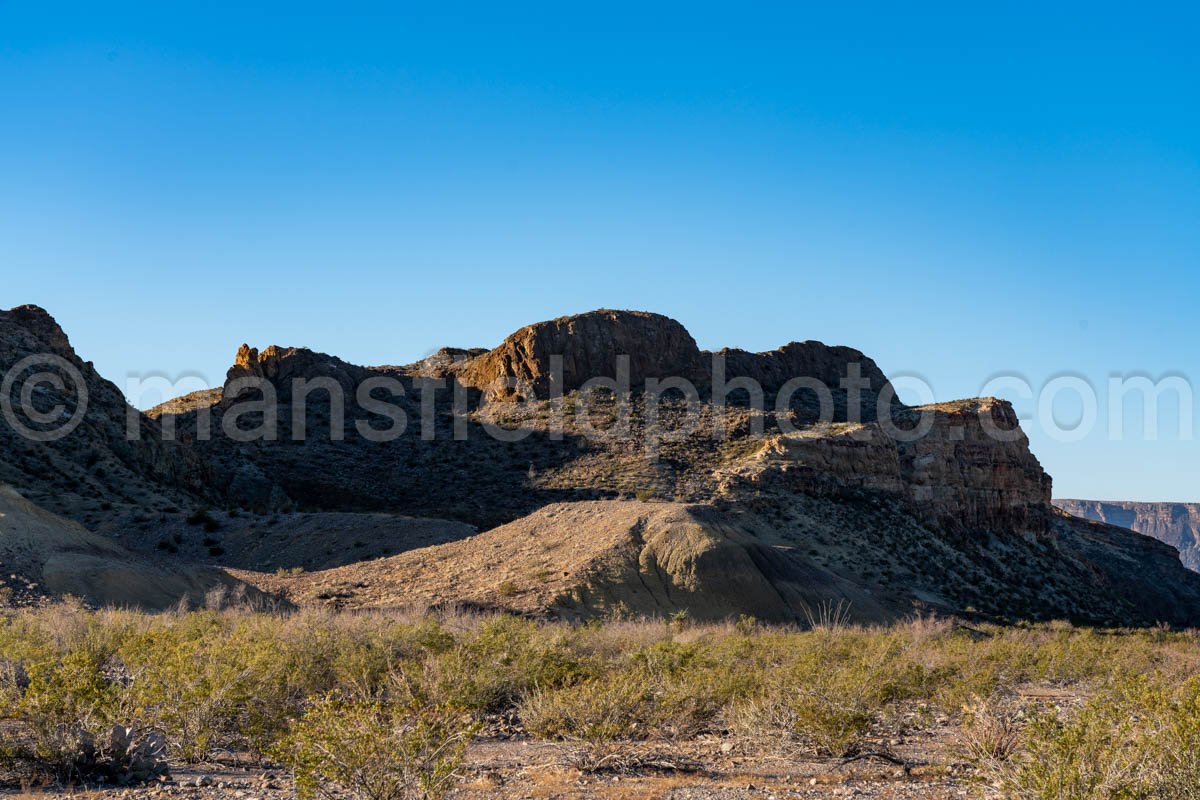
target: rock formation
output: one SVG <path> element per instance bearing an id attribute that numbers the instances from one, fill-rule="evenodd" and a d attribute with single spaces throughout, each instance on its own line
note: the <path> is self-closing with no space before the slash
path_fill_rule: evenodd
<path id="1" fill-rule="evenodd" d="M 291 348 L 269 347 L 261 352 L 243 343 L 237 354 L 234 365 L 228 370 L 225 387 L 229 386 L 240 379 L 262 379 L 274 386 L 280 401 L 289 401 L 296 381 L 317 383 L 331 380 L 352 398 L 358 384 L 370 375 L 369 370 L 346 363 L 340 359 L 303 348 Z M 223 397 L 225 402 L 232 402 L 238 398 L 231 397 L 227 387 Z"/>
<path id="2" fill-rule="evenodd" d="M 881 393 L 890 386 L 889 381 L 873 360 L 853 348 L 841 346 L 830 346 L 818 341 L 791 342 L 775 351 L 752 353 L 737 349 L 723 349 L 714 354 L 724 360 L 726 378 L 747 377 L 757 381 L 767 393 L 777 393 L 792 379 L 800 377 L 816 379 L 832 390 L 843 388 L 842 383 L 850 377 L 850 365 L 854 365 L 862 379 L 866 381 L 865 391 L 874 394 Z"/>
<path id="3" fill-rule="evenodd" d="M 1174 549 L 1143 535 L 1059 513 L 1050 504 L 1051 481 L 1031 452 L 1009 404 L 988 398 L 908 408 L 895 398 L 879 366 L 857 350 L 801 341 L 768 353 L 721 350 L 725 382 L 750 377 L 763 387 L 765 405 L 747 404 L 746 393 L 721 404 L 712 361 L 679 323 L 656 314 L 604 310 L 527 326 L 490 351 L 446 349 L 410 366 L 361 367 L 303 348 L 240 348 L 223 388 L 181 397 L 133 420 L 143 436 L 131 442 L 123 435 L 130 410 L 119 393 L 76 356 L 61 329 L 40 309 L 0 313 L 0 367 L 36 352 L 57 352 L 80 370 L 94 400 L 80 429 L 58 443 L 31 444 L 0 424 L 7 451 L 0 475 L 58 510 L 155 560 L 168 557 L 255 568 L 305 566 L 305 575 L 242 574 L 265 588 L 286 589 L 301 601 L 374 606 L 453 602 L 581 617 L 615 612 L 661 614 L 679 610 L 714 619 L 741 613 L 800 623 L 812 603 L 845 601 L 858 620 L 883 620 L 921 609 L 1000 620 L 1061 618 L 1104 624 L 1200 624 L 1200 576 L 1185 570 Z M 629 356 L 630 396 L 585 398 L 572 394 L 591 378 L 614 378 L 620 356 Z M 698 387 L 699 403 L 641 393 L 647 379 L 685 377 Z M 372 378 L 386 378 L 388 399 L 404 424 L 356 403 L 358 391 Z M 273 436 L 239 435 L 270 416 L 279 419 Z M 195 521 L 214 529 L 198 543 L 186 537 Z M 161 426 L 175 427 L 179 442 L 154 441 Z M 295 381 L 317 385 L 299 406 Z M 783 390 L 798 377 L 810 387 L 795 394 Z M 555 356 L 562 356 L 561 385 L 554 385 Z M 345 409 L 330 401 L 330 392 L 345 394 Z M 453 522 L 404 522 L 399 515 Z M 242 401 L 257 401 L 257 409 L 243 415 Z M 392 437 L 369 436 L 391 424 Z"/>
<path id="4" fill-rule="evenodd" d="M 463 364 L 456 372 L 459 382 L 498 397 L 510 397 L 521 393 L 517 386 L 527 385 L 532 397 L 547 399 L 556 391 L 561 394 L 577 390 L 592 378 L 617 378 L 618 358 L 628 358 L 630 384 L 633 389 L 643 388 L 647 378 L 661 379 L 679 377 L 694 381 L 702 374 L 704 365 L 696 342 L 681 324 L 664 316 L 642 312 L 600 310 L 580 315 L 561 318 L 524 327 L 506 338 L 500 346 Z M 562 357 L 561 386 L 553 386 L 554 371 L 551 358 Z"/>
<path id="5" fill-rule="evenodd" d="M 827 496 L 842 496 L 848 491 L 867 491 L 893 497 L 918 519 L 951 530 L 982 531 L 1045 531 L 1050 515 L 1051 480 L 1031 452 L 1010 403 L 991 398 L 906 409 L 904 417 L 913 421 L 927 415 L 928 432 L 909 441 L 898 440 L 879 423 L 837 425 L 769 437 L 755 456 L 723 472 L 724 491 L 736 493 L 745 484 L 758 488 L 770 482 L 781 483 L 794 491 Z"/>
<path id="6" fill-rule="evenodd" d="M 33 305 L 0 312 L 0 375 L 13 378 L 8 399 L 19 425 L 36 432 L 57 431 L 66 419 L 78 422 L 65 436 L 47 441 L 31 440 L 5 418 L 0 419 L 0 480 L 17 488 L 34 503 L 84 522 L 94 522 L 116 507 L 148 509 L 179 504 L 189 498 L 206 494 L 206 469 L 195 453 L 163 438 L 158 423 L 129 407 L 122 393 L 76 354 L 66 334 L 46 311 Z M 24 410 L 20 399 L 31 375 L 46 371 L 61 379 L 58 385 L 44 381 L 30 387 L 37 417 L 60 409 L 51 422 L 36 420 Z M 19 371 L 15 367 L 30 357 L 36 362 Z M 58 364 L 44 358 L 62 359 Z"/>

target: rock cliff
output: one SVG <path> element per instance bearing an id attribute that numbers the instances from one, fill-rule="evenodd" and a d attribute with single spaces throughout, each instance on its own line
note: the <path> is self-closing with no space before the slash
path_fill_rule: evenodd
<path id="1" fill-rule="evenodd" d="M 854 375 L 862 376 L 864 393 L 871 401 L 890 384 L 875 362 L 855 349 L 813 341 L 793 342 L 771 352 L 753 353 L 737 349 L 724 349 L 714 353 L 699 350 L 692 336 L 680 323 L 665 316 L 643 312 L 606 309 L 529 325 L 507 337 L 500 346 L 446 369 L 462 383 L 500 398 L 519 395 L 518 384 L 527 387 L 531 398 L 548 399 L 555 391 L 563 395 L 579 389 L 591 378 L 616 378 L 618 358 L 628 358 L 630 390 L 641 391 L 647 379 L 684 378 L 707 395 L 715 375 L 729 381 L 744 377 L 756 381 L 767 395 L 773 395 L 794 378 L 815 379 L 839 395 L 845 390 L 844 381 Z M 552 358 L 562 358 L 561 376 L 555 376 Z M 554 378 L 561 377 L 561 386 L 552 386 Z M 722 363 L 714 370 L 714 359 Z"/>
<path id="2" fill-rule="evenodd" d="M 755 457 L 723 473 L 725 491 L 738 491 L 742 481 L 756 486 L 779 481 L 796 491 L 825 496 L 837 496 L 850 491 L 871 491 L 894 497 L 917 518 L 949 530 L 982 531 L 1045 531 L 1050 514 L 1051 479 L 1031 452 L 1010 403 L 992 398 L 909 408 L 900 417 L 913 423 L 911 442 L 900 427 L 890 431 L 880 423 L 832 425 L 769 437 Z M 925 419 L 926 432 L 917 437 L 919 420 Z"/>
<path id="3" fill-rule="evenodd" d="M 890 382 L 874 361 L 855 349 L 843 346 L 830 346 L 818 341 L 791 342 L 776 350 L 759 353 L 727 348 L 705 356 L 717 356 L 725 361 L 725 378 L 748 377 L 758 382 L 768 394 L 778 393 L 789 381 L 800 377 L 816 379 L 832 390 L 843 389 L 843 381 L 849 379 L 851 364 L 865 382 L 864 391 L 877 395 L 889 387 Z"/>
<path id="4" fill-rule="evenodd" d="M 661 315 L 632 311 L 600 310 L 579 315 L 560 318 L 524 327 L 506 338 L 498 347 L 463 364 L 456 372 L 460 382 L 494 396 L 508 397 L 520 394 L 518 383 L 528 386 L 530 396 L 546 400 L 556 391 L 562 394 L 577 390 L 592 378 L 617 378 L 618 358 L 628 357 L 630 385 L 635 390 L 643 388 L 647 378 L 681 377 L 694 381 L 703 371 L 701 354 L 692 336 L 677 322 Z M 562 357 L 561 386 L 552 385 L 555 378 L 552 359 Z"/>
<path id="5" fill-rule="evenodd" d="M 239 399 L 228 391 L 229 385 L 240 379 L 258 379 L 267 381 L 274 387 L 279 400 L 285 402 L 291 399 L 295 381 L 313 382 L 333 381 L 353 399 L 356 386 L 370 375 L 370 371 L 325 354 L 317 353 L 306 348 L 285 348 L 272 346 L 260 351 L 244 343 L 237 352 L 234 365 L 227 372 L 223 401 L 230 402 Z"/>

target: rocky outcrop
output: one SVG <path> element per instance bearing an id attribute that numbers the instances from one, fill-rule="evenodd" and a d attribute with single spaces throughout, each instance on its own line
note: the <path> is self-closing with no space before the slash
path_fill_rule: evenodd
<path id="1" fill-rule="evenodd" d="M 260 351 L 244 343 L 237 353 L 234 365 L 228 370 L 223 401 L 229 403 L 238 400 L 246 392 L 231 392 L 228 387 L 239 379 L 256 379 L 268 382 L 272 385 L 280 402 L 290 401 L 297 381 L 306 382 L 333 381 L 352 399 L 356 386 L 371 374 L 369 369 L 349 364 L 338 358 L 303 348 L 286 348 L 272 346 Z"/>
<path id="2" fill-rule="evenodd" d="M 644 388 L 647 379 L 683 378 L 707 394 L 715 378 L 723 377 L 727 383 L 743 377 L 757 382 L 766 395 L 773 395 L 794 378 L 816 379 L 834 393 L 843 394 L 847 379 L 859 378 L 869 413 L 863 419 L 873 418 L 874 398 L 890 384 L 875 362 L 851 347 L 829 346 L 817 341 L 793 342 L 772 352 L 756 353 L 730 348 L 713 353 L 701 351 L 683 325 L 665 316 L 637 311 L 600 310 L 530 325 L 512 334 L 497 348 L 455 365 L 441 352 L 434 359 L 462 383 L 500 399 L 522 396 L 543 399 L 580 389 L 591 378 L 617 378 L 618 358 L 629 359 L 629 389 L 636 392 Z M 552 358 L 562 357 L 561 375 L 555 375 Z"/>
<path id="3" fill-rule="evenodd" d="M 1170 503 L 1060 499 L 1054 501 L 1054 505 L 1071 515 L 1133 530 L 1177 548 L 1184 564 L 1193 570 L 1200 571 L 1200 504 L 1190 503 Z"/>
<path id="4" fill-rule="evenodd" d="M 529 396 L 543 399 L 577 390 L 592 378 L 618 378 L 618 358 L 628 357 L 630 388 L 642 389 L 647 378 L 661 379 L 679 377 L 694 381 L 704 373 L 701 354 L 693 338 L 681 324 L 665 316 L 635 311 L 600 310 L 579 315 L 564 317 L 528 326 L 512 334 L 497 348 L 466 363 L 457 371 L 458 380 L 468 386 L 479 389 L 494 397 Z M 561 385 L 553 385 L 557 378 L 552 360 L 555 356 L 562 358 Z"/>
<path id="5" fill-rule="evenodd" d="M 844 389 L 843 382 L 850 378 L 853 369 L 864 382 L 863 391 L 878 395 L 890 385 L 887 378 L 874 361 L 855 349 L 842 346 L 830 346 L 818 341 L 791 342 L 775 351 L 752 353 L 737 349 L 724 349 L 712 354 L 724 360 L 726 380 L 745 376 L 757 381 L 767 393 L 776 393 L 795 377 L 813 378 L 832 390 Z"/>
<path id="6" fill-rule="evenodd" d="M 982 531 L 1039 531 L 1045 528 L 1053 482 L 1029 448 L 1029 442 L 1010 403 L 992 397 L 916 408 L 914 414 L 928 414 L 932 422 L 928 434 L 897 445 L 910 505 L 920 518 L 932 520 L 946 528 Z"/>
<path id="7" fill-rule="evenodd" d="M 442 347 L 426 358 L 401 369 L 404 373 L 417 377 L 429 377 L 433 378 L 444 377 L 453 373 L 455 369 L 467 361 L 488 354 L 488 350 L 484 348 L 468 348 Z"/>
<path id="8" fill-rule="evenodd" d="M 197 411 L 210 409 L 220 403 L 223 398 L 223 388 L 200 390 L 168 400 L 148 410 L 145 415 L 152 419 L 159 419 L 164 416 L 177 416 Z"/>
<path id="9" fill-rule="evenodd" d="M 51 315 L 44 309 L 35 305 L 22 305 L 6 311 L 0 311 L 0 323 L 22 330 L 43 345 L 46 351 L 74 360 L 75 356 L 74 351 L 66 334 Z M 35 349 L 26 346 L 25 350 L 32 351 Z"/>
<path id="10" fill-rule="evenodd" d="M 736 495 L 748 486 L 786 485 L 792 490 L 823 496 L 837 496 L 852 492 L 873 492 L 895 497 L 916 518 L 949 530 L 978 531 L 1043 531 L 1047 525 L 1052 481 L 1030 451 L 1012 406 L 1005 401 L 989 398 L 907 409 L 891 430 L 879 423 L 831 425 L 771 437 L 753 458 L 724 472 L 722 491 Z M 911 426 L 911 441 L 899 424 L 902 419 Z"/>

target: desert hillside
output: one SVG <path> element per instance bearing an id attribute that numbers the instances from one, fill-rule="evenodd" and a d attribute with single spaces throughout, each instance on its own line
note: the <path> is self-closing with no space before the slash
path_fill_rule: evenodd
<path id="1" fill-rule="evenodd" d="M 1183 564 L 1193 570 L 1200 570 L 1200 504 L 1056 499 L 1054 505 L 1072 515 L 1130 529 L 1159 540 L 1179 550 Z"/>
<path id="2" fill-rule="evenodd" d="M 133 606 L 150 609 L 165 609 L 181 604 L 200 605 L 213 589 L 245 594 L 253 591 L 221 569 L 152 560 L 125 550 L 106 538 L 87 531 L 83 526 L 39 508 L 8 486 L 0 485 L 0 599 L 7 604 L 33 605 L 46 596 L 70 596 L 97 606 Z"/>

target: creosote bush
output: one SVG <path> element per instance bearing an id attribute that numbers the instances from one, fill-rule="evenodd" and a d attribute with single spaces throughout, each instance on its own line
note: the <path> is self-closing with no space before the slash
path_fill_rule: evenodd
<path id="1" fill-rule="evenodd" d="M 72 780 L 121 769 L 111 734 L 126 730 L 129 752 L 165 747 L 175 761 L 198 761 L 233 752 L 291 763 L 300 781 L 340 781 L 348 792 L 377 797 L 334 773 L 399 736 L 404 746 L 372 762 L 381 770 L 371 785 L 386 788 L 395 775 L 449 775 L 421 790 L 433 793 L 453 782 L 455 757 L 474 725 L 519 725 L 532 737 L 578 743 L 595 755 L 657 752 L 662 742 L 715 733 L 742 749 L 781 749 L 834 760 L 876 749 L 897 726 L 945 726 L 982 777 L 1014 798 L 1193 797 L 1200 778 L 1200 641 L 1195 632 L 1091 630 L 1058 623 L 1001 627 L 922 619 L 889 627 L 861 628 L 837 619 L 805 631 L 744 620 L 716 625 L 685 619 L 651 621 L 613 620 L 571 625 L 489 615 L 301 612 L 272 615 L 228 608 L 155 615 L 64 606 L 0 613 L 0 758 Z M 1087 702 L 1040 705 L 1022 697 L 1026 686 L 1056 687 Z M 339 714 L 355 724 L 336 731 L 323 724 Z M 125 770 L 136 781 L 142 770 Z"/>
<path id="2" fill-rule="evenodd" d="M 313 702 L 278 748 L 279 758 L 293 770 L 298 795 L 303 799 L 320 795 L 336 799 L 347 793 L 365 800 L 438 800 L 459 778 L 464 751 L 476 728 L 467 715 L 449 709 L 406 702 L 385 702 L 377 700 L 349 700 L 326 696 Z"/>

